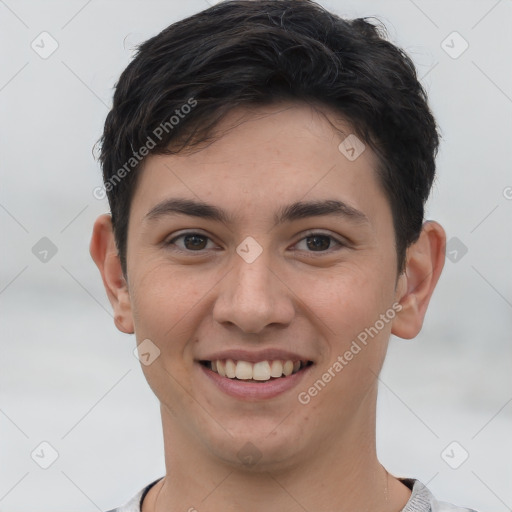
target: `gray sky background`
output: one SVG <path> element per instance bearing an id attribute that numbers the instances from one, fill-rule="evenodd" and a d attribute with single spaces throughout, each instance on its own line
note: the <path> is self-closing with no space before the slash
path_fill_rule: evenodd
<path id="1" fill-rule="evenodd" d="M 108 210 L 107 200 L 96 200 L 92 190 L 101 184 L 100 170 L 91 153 L 110 106 L 114 83 L 130 59 L 134 46 L 177 20 L 209 6 L 207 1 L 76 0 L 58 1 L 0 0 L 0 223 L 2 234 L 0 277 L 1 342 L 0 351 L 0 511 L 22 512 L 106 510 L 122 503 L 165 471 L 158 403 L 145 382 L 134 354 L 135 338 L 116 331 L 100 277 L 87 251 L 94 218 Z M 508 0 L 398 0 L 394 1 L 330 0 L 321 4 L 346 17 L 376 15 L 387 25 L 391 38 L 413 57 L 444 136 L 438 160 L 438 177 L 427 215 L 441 222 L 447 231 L 449 257 L 420 335 L 414 341 L 392 340 L 387 363 L 381 376 L 378 437 L 380 459 L 395 475 L 419 478 L 441 499 L 485 511 L 504 512 L 512 508 L 512 442 L 509 434 L 512 421 L 511 323 L 512 301 L 512 174 L 511 170 L 512 98 L 511 48 L 512 2 Z M 39 466 L 50 463 L 54 449 L 59 457 L 46 470 Z M 49 252 L 46 261 L 41 261 L 41 247 Z"/>

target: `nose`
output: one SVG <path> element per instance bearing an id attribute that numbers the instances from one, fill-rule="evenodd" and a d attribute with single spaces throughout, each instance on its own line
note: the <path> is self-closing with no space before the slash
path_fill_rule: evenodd
<path id="1" fill-rule="evenodd" d="M 246 333 L 261 333 L 267 326 L 284 327 L 290 324 L 295 313 L 292 298 L 293 294 L 285 283 L 285 279 L 269 267 L 270 259 L 264 252 L 252 263 L 246 262 L 236 254 L 233 257 L 234 267 L 219 284 L 220 288 L 213 310 L 213 317 L 215 321 L 226 326 L 234 325 Z"/>

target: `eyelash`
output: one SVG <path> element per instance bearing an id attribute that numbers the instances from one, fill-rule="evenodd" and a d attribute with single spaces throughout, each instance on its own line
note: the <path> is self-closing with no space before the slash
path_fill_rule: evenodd
<path id="1" fill-rule="evenodd" d="M 347 247 L 347 243 L 345 243 L 330 234 L 316 231 L 311 231 L 301 238 L 295 245 L 309 238 L 317 236 L 327 237 L 338 246 L 335 250 L 329 247 L 329 249 L 325 251 L 304 251 L 311 254 L 327 254 L 345 247 Z M 196 253 L 199 255 L 203 255 L 206 248 L 195 251 L 176 247 L 175 243 L 178 240 L 188 236 L 197 235 L 206 239 L 212 241 L 210 237 L 200 232 L 194 231 L 190 231 L 182 233 L 165 243 L 163 244 L 167 247 L 174 246 L 173 250 L 188 254 L 192 254 Z"/>

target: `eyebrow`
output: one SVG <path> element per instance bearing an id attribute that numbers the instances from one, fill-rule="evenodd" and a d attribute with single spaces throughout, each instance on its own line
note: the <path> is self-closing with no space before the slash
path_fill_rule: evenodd
<path id="1" fill-rule="evenodd" d="M 369 223 L 367 216 L 362 212 L 340 200 L 328 199 L 327 200 L 305 201 L 300 201 L 281 207 L 274 216 L 275 225 L 311 217 L 327 216 L 328 215 L 340 217 L 355 223 Z M 234 224 L 234 218 L 226 211 L 216 206 L 196 200 L 177 198 L 171 198 L 163 201 L 152 208 L 145 216 L 145 220 L 154 221 L 160 218 L 175 215 L 185 215 L 220 222 L 226 224 Z"/>

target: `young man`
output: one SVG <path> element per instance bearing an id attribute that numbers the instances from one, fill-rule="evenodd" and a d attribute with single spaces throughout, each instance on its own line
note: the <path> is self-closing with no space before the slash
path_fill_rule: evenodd
<path id="1" fill-rule="evenodd" d="M 377 460 L 375 437 L 377 383 L 391 333 L 407 339 L 417 335 L 444 262 L 445 233 L 439 223 L 423 221 L 424 206 L 434 177 L 438 134 L 411 60 L 366 20 L 343 21 L 309 0 L 243 0 L 225 2 L 177 23 L 144 43 L 117 83 L 113 107 L 106 120 L 101 157 L 111 214 L 99 217 L 95 224 L 90 248 L 115 313 L 116 327 L 126 333 L 135 333 L 144 374 L 161 404 L 167 475 L 149 485 L 118 511 L 291 511 L 432 511 L 465 510 L 437 502 L 420 481 L 392 477 Z"/>

